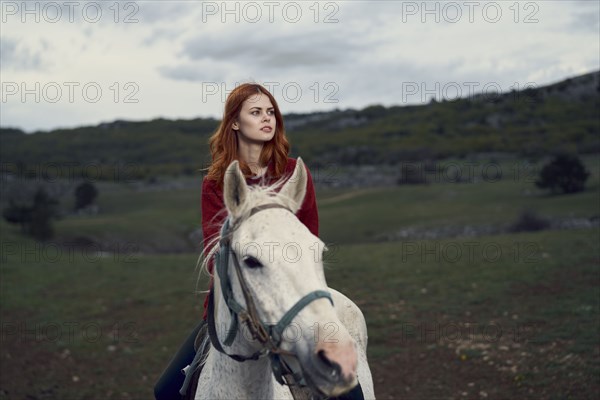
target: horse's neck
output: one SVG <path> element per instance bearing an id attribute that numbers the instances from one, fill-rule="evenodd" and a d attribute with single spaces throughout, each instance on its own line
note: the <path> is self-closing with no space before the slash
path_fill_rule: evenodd
<path id="1" fill-rule="evenodd" d="M 209 387 L 210 393 L 206 398 L 215 399 L 263 399 L 274 398 L 274 389 L 272 376 L 268 362 L 265 358 L 255 361 L 250 360 L 243 362 L 238 362 L 221 353 L 214 351 L 211 364 L 204 367 L 210 369 L 211 382 Z M 226 349 L 237 354 L 248 354 L 235 351 L 232 349 Z"/>
<path id="2" fill-rule="evenodd" d="M 274 379 L 268 358 L 264 357 L 257 360 L 248 360 L 244 362 L 238 362 L 213 348 L 202 373 L 210 377 L 210 383 L 205 388 L 208 392 L 205 398 L 267 398 L 282 397 L 282 388 Z M 231 319 L 229 311 L 221 295 L 218 278 L 214 284 L 216 313 L 215 324 L 219 338 L 222 344 L 229 328 Z M 244 336 L 249 334 L 240 326 L 236 338 L 231 346 L 223 346 L 226 351 L 231 354 L 248 355 L 253 354 L 255 350 Z"/>

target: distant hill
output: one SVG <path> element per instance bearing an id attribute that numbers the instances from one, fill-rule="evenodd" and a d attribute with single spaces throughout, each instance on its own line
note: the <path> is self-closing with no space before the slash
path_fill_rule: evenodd
<path id="1" fill-rule="evenodd" d="M 306 114 L 284 114 L 285 128 L 292 143 L 292 156 L 301 155 L 310 165 L 341 164 L 392 164 L 409 160 L 436 159 L 451 156 L 462 157 L 481 152 L 506 152 L 533 157 L 564 148 L 581 153 L 600 153 L 600 70 L 543 87 L 488 96 L 481 95 L 451 101 L 431 102 L 427 105 L 387 107 L 376 105 L 359 110 L 350 109 Z M 19 169 L 32 172 L 41 165 L 70 165 L 69 174 L 81 167 L 98 175 L 97 169 L 101 169 L 106 177 L 116 176 L 111 171 L 125 168 L 129 173 L 141 178 L 161 174 L 194 174 L 210 162 L 207 139 L 218 126 L 219 120 L 198 118 L 189 120 L 157 119 L 141 122 L 119 120 L 94 126 L 38 132 L 27 134 L 17 129 L 0 128 L 0 156 L 4 170 Z"/>

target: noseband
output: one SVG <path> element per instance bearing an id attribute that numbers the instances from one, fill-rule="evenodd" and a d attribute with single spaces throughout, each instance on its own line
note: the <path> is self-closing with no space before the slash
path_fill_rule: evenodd
<path id="1" fill-rule="evenodd" d="M 283 332 L 301 310 L 313 301 L 322 298 L 328 298 L 333 306 L 333 301 L 329 292 L 322 290 L 317 290 L 309 293 L 296 302 L 283 316 L 277 324 L 272 325 L 262 322 L 259 317 L 254 300 L 244 277 L 236 254 L 231 248 L 231 241 L 234 231 L 245 221 L 238 221 L 230 227 L 230 218 L 227 218 L 221 230 L 220 248 L 215 257 L 216 269 L 221 285 L 221 291 L 231 315 L 231 323 L 225 339 L 222 345 L 217 335 L 214 318 L 214 300 L 213 290 L 209 292 L 208 311 L 208 328 L 210 340 L 215 349 L 237 361 L 256 360 L 264 356 L 270 356 L 272 370 L 276 379 L 280 384 L 305 386 L 305 383 L 300 373 L 294 374 L 281 357 L 283 355 L 298 357 L 294 353 L 281 349 L 281 344 Z M 247 356 L 227 353 L 222 347 L 232 345 L 238 331 L 238 319 L 247 326 L 253 337 L 261 343 L 262 348 L 251 355 Z M 233 263 L 246 304 L 246 309 L 234 298 L 231 283 L 228 272 L 230 253 L 233 259 Z M 250 212 L 248 218 L 260 211 L 275 208 L 281 208 L 292 212 L 288 207 L 274 203 L 254 207 Z"/>

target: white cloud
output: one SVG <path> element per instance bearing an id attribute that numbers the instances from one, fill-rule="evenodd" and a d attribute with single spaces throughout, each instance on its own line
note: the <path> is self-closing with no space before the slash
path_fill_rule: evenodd
<path id="1" fill-rule="evenodd" d="M 4 36 L 0 40 L 0 60 L 3 70 L 7 70 L 22 71 L 27 70 L 42 71 L 46 66 L 42 59 L 42 53 L 50 51 L 51 47 L 47 40 L 41 38 L 31 43 L 14 38 Z"/>

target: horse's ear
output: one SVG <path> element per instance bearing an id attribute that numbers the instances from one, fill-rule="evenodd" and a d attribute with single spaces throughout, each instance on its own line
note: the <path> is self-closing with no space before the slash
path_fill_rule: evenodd
<path id="1" fill-rule="evenodd" d="M 306 193 L 307 179 L 307 175 L 306 168 L 302 159 L 298 156 L 294 172 L 292 175 L 284 185 L 279 193 L 290 199 L 292 204 L 289 205 L 291 209 L 295 214 L 302 204 Z"/>
<path id="2" fill-rule="evenodd" d="M 239 213 L 241 206 L 245 201 L 247 196 L 248 190 L 245 179 L 239 167 L 238 161 L 234 160 L 228 167 L 225 173 L 224 179 L 223 200 L 228 211 L 234 218 L 239 216 Z"/>

